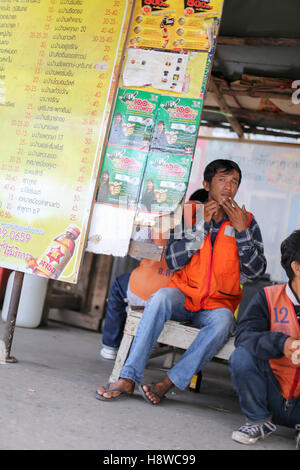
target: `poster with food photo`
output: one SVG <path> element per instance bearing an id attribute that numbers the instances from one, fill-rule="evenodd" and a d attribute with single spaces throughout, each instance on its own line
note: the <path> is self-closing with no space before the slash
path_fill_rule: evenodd
<path id="1" fill-rule="evenodd" d="M 209 51 L 213 46 L 213 42 L 221 15 L 223 0 L 170 0 L 166 1 L 148 0 L 138 0 L 136 4 L 129 41 L 129 47 L 141 47 L 171 50 L 200 50 Z"/>
<path id="2" fill-rule="evenodd" d="M 163 90 L 176 92 L 180 93 L 184 92 L 186 77 L 186 72 L 190 56 L 186 53 L 183 54 L 172 52 L 138 49 L 129 49 L 123 72 L 123 85 L 127 87 L 152 87 L 158 90 Z"/>
<path id="3" fill-rule="evenodd" d="M 208 51 L 212 52 L 220 21 L 223 4 L 223 0 L 182 0 L 180 9 L 175 22 L 175 38 L 173 42 L 173 47 L 181 48 L 188 50 Z"/>

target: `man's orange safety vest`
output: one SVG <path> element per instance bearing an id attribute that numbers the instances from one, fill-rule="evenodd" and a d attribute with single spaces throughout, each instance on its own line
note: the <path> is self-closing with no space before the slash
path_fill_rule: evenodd
<path id="1" fill-rule="evenodd" d="M 179 288 L 185 295 L 185 307 L 191 311 L 198 311 L 202 309 L 228 308 L 234 313 L 241 300 L 242 294 L 242 290 L 240 284 L 240 264 L 237 245 L 235 237 L 235 230 L 229 221 L 224 221 L 221 225 L 215 240 L 213 247 L 212 246 L 210 233 L 207 234 L 201 247 L 192 257 L 189 263 L 182 269 L 176 272 L 169 285 L 170 286 Z M 252 218 L 252 214 L 250 214 L 248 225 L 249 226 Z"/>
<path id="2" fill-rule="evenodd" d="M 283 333 L 296 339 L 300 339 L 300 329 L 293 304 L 286 293 L 286 284 L 281 284 L 279 285 L 269 286 L 264 288 L 267 300 L 270 317 L 270 331 Z M 269 361 L 271 367 L 275 376 L 279 383 L 281 388 L 282 396 L 287 399 L 300 396 L 300 365 L 296 365 L 285 356 L 279 359 L 273 359 Z"/>

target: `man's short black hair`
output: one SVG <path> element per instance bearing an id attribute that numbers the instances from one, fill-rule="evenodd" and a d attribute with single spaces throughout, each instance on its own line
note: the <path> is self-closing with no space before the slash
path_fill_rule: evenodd
<path id="1" fill-rule="evenodd" d="M 285 271 L 290 281 L 292 281 L 294 277 L 294 273 L 291 267 L 291 263 L 294 261 L 300 262 L 300 230 L 295 230 L 292 234 L 287 237 L 281 244 L 280 251 L 281 249 L 281 264 Z"/>
<path id="2" fill-rule="evenodd" d="M 211 182 L 216 173 L 220 170 L 226 174 L 228 174 L 235 170 L 236 171 L 238 172 L 239 176 L 239 182 L 238 184 L 240 185 L 242 177 L 241 169 L 240 168 L 237 163 L 233 161 L 224 159 L 218 159 L 213 161 L 207 165 L 204 171 L 204 180 L 209 183 Z"/>

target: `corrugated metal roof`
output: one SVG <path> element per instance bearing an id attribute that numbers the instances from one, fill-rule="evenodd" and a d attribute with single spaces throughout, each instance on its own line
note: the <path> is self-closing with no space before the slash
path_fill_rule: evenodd
<path id="1" fill-rule="evenodd" d="M 295 45 L 280 45 L 272 44 L 272 39 L 300 39 L 300 0 L 224 0 L 223 12 L 219 34 L 219 42 L 217 43 L 212 71 L 212 77 L 223 79 L 226 86 L 232 87 L 232 82 L 245 80 L 243 75 L 284 79 L 283 85 L 278 84 L 269 88 L 262 87 L 259 92 L 260 99 L 269 98 L 274 105 L 274 114 L 264 115 L 263 111 L 256 116 L 249 116 L 234 115 L 241 125 L 248 125 L 253 128 L 260 126 L 265 129 L 270 128 L 300 132 L 300 122 L 291 122 L 288 116 L 284 118 L 283 113 L 300 115 L 300 104 L 292 103 L 292 82 L 300 79 L 300 41 Z M 250 91 L 245 88 L 233 98 L 226 93 L 225 98 L 229 106 L 245 108 L 245 104 L 239 106 L 239 99 L 248 95 L 249 99 L 247 109 L 255 110 L 257 99 L 253 107 L 250 95 L 254 89 L 250 87 Z M 215 112 L 211 112 L 205 108 L 202 115 L 202 121 L 207 120 L 211 126 L 229 123 L 225 116 Z M 265 45 L 258 41 L 257 45 L 240 45 L 224 44 L 229 38 L 253 38 L 265 38 L 271 44 Z M 284 101 L 276 100 L 276 94 L 285 91 Z M 275 118 L 280 111 L 280 119 Z M 260 111 L 264 110 L 262 105 Z"/>

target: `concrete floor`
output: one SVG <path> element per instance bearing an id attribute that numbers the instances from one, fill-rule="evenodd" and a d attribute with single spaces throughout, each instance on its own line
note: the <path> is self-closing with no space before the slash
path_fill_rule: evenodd
<path id="1" fill-rule="evenodd" d="M 47 326 L 34 329 L 16 327 L 11 352 L 19 361 L 14 364 L 0 364 L 0 450 L 7 450 L 166 450 L 294 450 L 294 431 L 281 426 L 275 434 L 252 446 L 245 446 L 232 441 L 230 433 L 244 422 L 237 398 L 231 384 L 227 364 L 212 362 L 203 371 L 201 394 L 174 389 L 159 406 L 151 406 L 144 401 L 137 390 L 133 397 L 111 403 L 104 403 L 95 399 L 95 391 L 98 386 L 106 383 L 112 368 L 112 361 L 101 359 L 98 352 L 102 337 L 97 333 L 49 321 Z M 163 359 L 157 358 L 149 361 L 145 374 L 145 381 L 155 381 L 163 375 L 162 367 Z M 0 320 L 0 337 L 3 338 L 5 324 Z"/>

